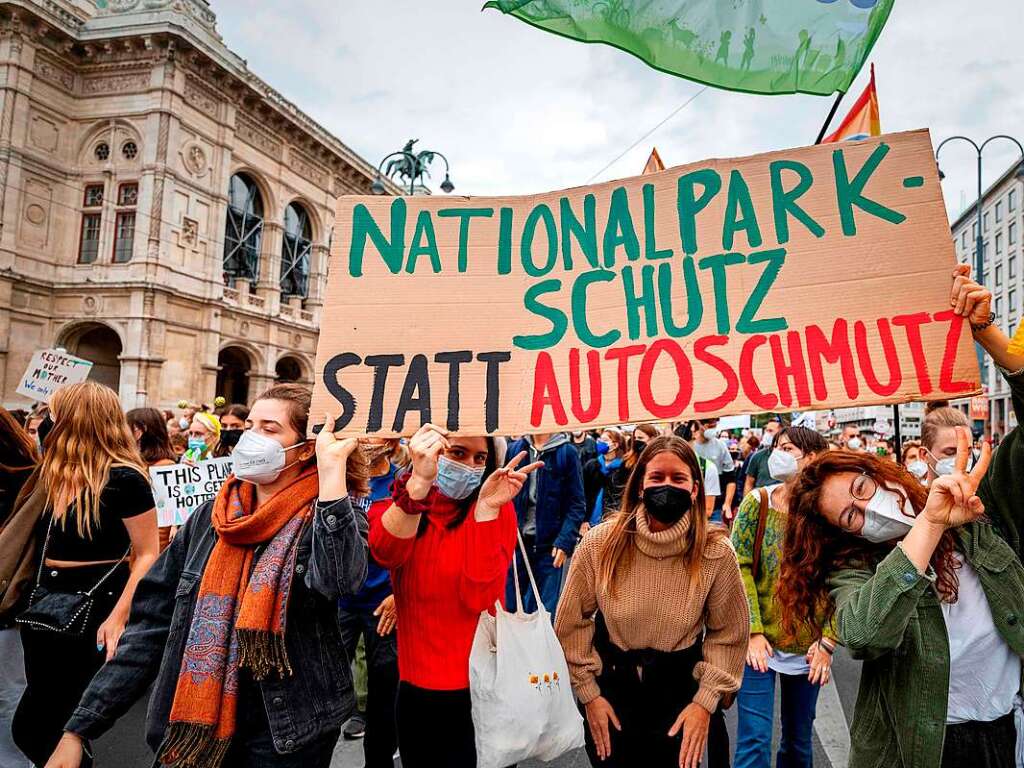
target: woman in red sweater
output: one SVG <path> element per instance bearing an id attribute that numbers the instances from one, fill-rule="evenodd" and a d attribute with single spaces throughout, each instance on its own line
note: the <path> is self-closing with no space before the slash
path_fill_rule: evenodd
<path id="1" fill-rule="evenodd" d="M 397 708 L 399 750 L 404 768 L 476 768 L 476 754 L 469 688 L 469 655 L 479 615 L 501 599 L 516 540 L 516 517 L 511 501 L 524 485 L 528 474 L 543 465 L 541 461 L 516 469 L 526 454 L 517 455 L 505 467 L 497 468 L 496 445 L 491 437 L 450 437 L 443 429 L 427 423 L 409 441 L 413 472 L 396 480 L 391 507 L 370 518 L 369 547 L 377 562 L 390 570 L 396 605 L 400 680 Z"/>

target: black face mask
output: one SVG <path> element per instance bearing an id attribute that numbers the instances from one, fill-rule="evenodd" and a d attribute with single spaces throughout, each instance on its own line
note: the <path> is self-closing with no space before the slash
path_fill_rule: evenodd
<path id="1" fill-rule="evenodd" d="M 643 493 L 643 502 L 646 510 L 651 517 L 660 522 L 667 525 L 672 525 L 679 521 L 692 507 L 692 499 L 689 490 L 670 485 L 660 485 L 646 488 Z"/>
<path id="2" fill-rule="evenodd" d="M 237 445 L 244 430 L 240 429 L 223 429 L 220 434 L 220 444 L 225 447 L 233 449 Z"/>

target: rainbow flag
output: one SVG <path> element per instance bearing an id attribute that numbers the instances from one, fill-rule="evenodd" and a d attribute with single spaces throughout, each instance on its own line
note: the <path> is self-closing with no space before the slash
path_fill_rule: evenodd
<path id="1" fill-rule="evenodd" d="M 877 136 L 881 135 L 879 109 L 874 72 L 874 68 L 872 63 L 869 83 L 836 131 L 823 139 L 823 143 L 830 143 L 849 140 L 861 140 L 871 136 Z"/>

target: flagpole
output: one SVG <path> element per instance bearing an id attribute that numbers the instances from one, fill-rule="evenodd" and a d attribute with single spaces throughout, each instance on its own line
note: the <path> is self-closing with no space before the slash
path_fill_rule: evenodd
<path id="1" fill-rule="evenodd" d="M 832 120 L 842 100 L 845 95 L 845 91 L 840 91 L 837 96 L 825 121 L 821 128 L 814 145 L 816 145 L 821 143 Z"/>

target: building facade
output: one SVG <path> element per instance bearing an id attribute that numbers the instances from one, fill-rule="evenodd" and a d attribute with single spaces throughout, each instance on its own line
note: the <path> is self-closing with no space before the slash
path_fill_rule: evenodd
<path id="1" fill-rule="evenodd" d="M 35 349 L 58 346 L 94 362 L 92 377 L 117 389 L 125 407 L 170 406 L 182 399 L 210 402 L 217 395 L 245 403 L 276 380 L 311 382 L 335 206 L 339 195 L 369 193 L 376 169 L 250 71 L 243 60 L 227 48 L 217 32 L 215 14 L 204 0 L 0 0 L 0 375 L 5 406 L 27 405 L 14 391 Z"/>
<path id="2" fill-rule="evenodd" d="M 1024 252 L 1022 248 L 1022 195 L 1024 191 L 1024 162 L 1018 161 L 1005 171 L 984 193 L 981 222 L 985 271 L 981 281 L 993 292 L 996 321 L 1007 334 L 1012 336 L 1020 319 L 1024 297 Z M 975 418 L 977 427 L 984 425 L 986 435 L 1003 437 L 1017 425 L 1007 384 L 991 361 L 986 358 L 981 368 L 981 381 L 986 390 L 988 401 L 987 413 L 969 400 L 958 401 L 957 406 Z M 976 269 L 978 226 L 976 205 L 972 205 L 956 219 L 951 228 L 959 263 L 971 263 L 972 270 Z"/>

